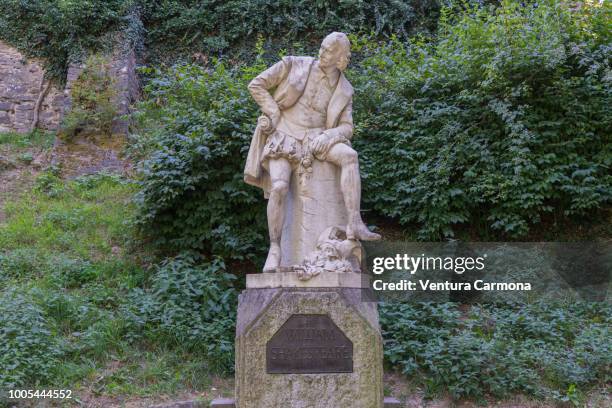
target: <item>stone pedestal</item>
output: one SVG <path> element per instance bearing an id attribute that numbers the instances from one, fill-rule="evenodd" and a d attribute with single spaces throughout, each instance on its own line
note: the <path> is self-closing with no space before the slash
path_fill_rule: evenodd
<path id="1" fill-rule="evenodd" d="M 296 274 L 260 274 L 247 276 L 247 289 L 240 295 L 236 336 L 236 408 L 287 407 L 292 408 L 383 408 L 383 364 L 382 345 L 376 304 L 362 301 L 362 282 L 358 274 L 348 274 L 324 273 L 309 281 L 298 281 Z"/>

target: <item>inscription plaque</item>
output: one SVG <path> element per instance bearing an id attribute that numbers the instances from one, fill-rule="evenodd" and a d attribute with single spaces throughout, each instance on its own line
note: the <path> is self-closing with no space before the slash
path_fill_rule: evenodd
<path id="1" fill-rule="evenodd" d="M 266 344 L 266 356 L 267 374 L 300 374 L 323 373 L 353 373 L 353 345 L 349 338 L 336 325 L 327 315 L 309 314 L 297 314 L 291 316 Z"/>

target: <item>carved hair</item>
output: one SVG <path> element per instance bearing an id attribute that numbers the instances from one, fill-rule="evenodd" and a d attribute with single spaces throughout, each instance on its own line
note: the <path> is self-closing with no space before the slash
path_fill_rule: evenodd
<path id="1" fill-rule="evenodd" d="M 322 45 L 326 45 L 335 50 L 338 49 L 335 47 L 338 47 L 347 53 L 350 52 L 350 48 L 351 44 L 346 34 L 339 32 L 333 32 L 324 38 Z"/>

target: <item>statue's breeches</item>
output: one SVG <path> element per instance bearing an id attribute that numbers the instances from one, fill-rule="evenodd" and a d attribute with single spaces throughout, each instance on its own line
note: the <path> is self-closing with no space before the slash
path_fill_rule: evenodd
<path id="1" fill-rule="evenodd" d="M 263 160 L 282 158 L 288 160 L 291 164 L 295 166 L 299 164 L 304 160 L 312 159 L 312 154 L 308 148 L 313 139 L 320 135 L 324 129 L 320 128 L 315 128 L 306 130 L 297 135 L 277 129 L 268 138 L 263 151 Z M 324 161 L 327 153 L 326 151 L 316 155 L 317 159 Z"/>

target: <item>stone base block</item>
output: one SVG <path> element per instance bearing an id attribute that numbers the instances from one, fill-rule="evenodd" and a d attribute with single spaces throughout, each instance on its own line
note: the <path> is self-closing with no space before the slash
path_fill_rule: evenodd
<path id="1" fill-rule="evenodd" d="M 343 273 L 325 272 L 313 277 L 308 280 L 300 280 L 297 272 L 292 272 L 276 273 L 269 273 L 251 274 L 247 275 L 247 289 L 256 289 L 277 288 L 282 287 L 286 288 L 291 287 L 314 288 L 327 288 L 331 287 L 340 288 L 369 288 L 369 279 L 364 274 L 349 272 Z"/>
<path id="2" fill-rule="evenodd" d="M 235 401 L 234 399 L 218 398 L 220 399 L 216 399 L 211 402 L 210 408 L 236 408 Z"/>
<path id="3" fill-rule="evenodd" d="M 380 333 L 376 303 L 362 303 L 361 288 L 350 288 L 277 287 L 246 290 L 240 295 L 236 335 L 236 408 L 288 407 L 295 408 L 383 408 L 383 370 L 382 339 Z M 317 322 L 314 327 L 308 327 L 309 322 Z M 351 342 L 353 347 L 346 347 Z M 352 358 L 350 362 L 343 359 Z"/>
<path id="4" fill-rule="evenodd" d="M 224 399 L 216 399 L 211 402 L 210 408 L 236 408 L 235 401 L 234 399 L 228 399 L 222 398 Z M 401 403 L 399 399 L 390 397 L 384 397 L 384 408 L 401 408 Z"/>
<path id="5" fill-rule="evenodd" d="M 390 397 L 385 397 L 384 402 L 384 408 L 399 408 L 401 407 L 401 403 L 399 399 Z"/>
<path id="6" fill-rule="evenodd" d="M 172 402 L 156 405 L 152 405 L 147 408 L 205 408 L 206 404 L 202 401 L 198 400 L 188 400 L 186 401 L 178 401 Z"/>

